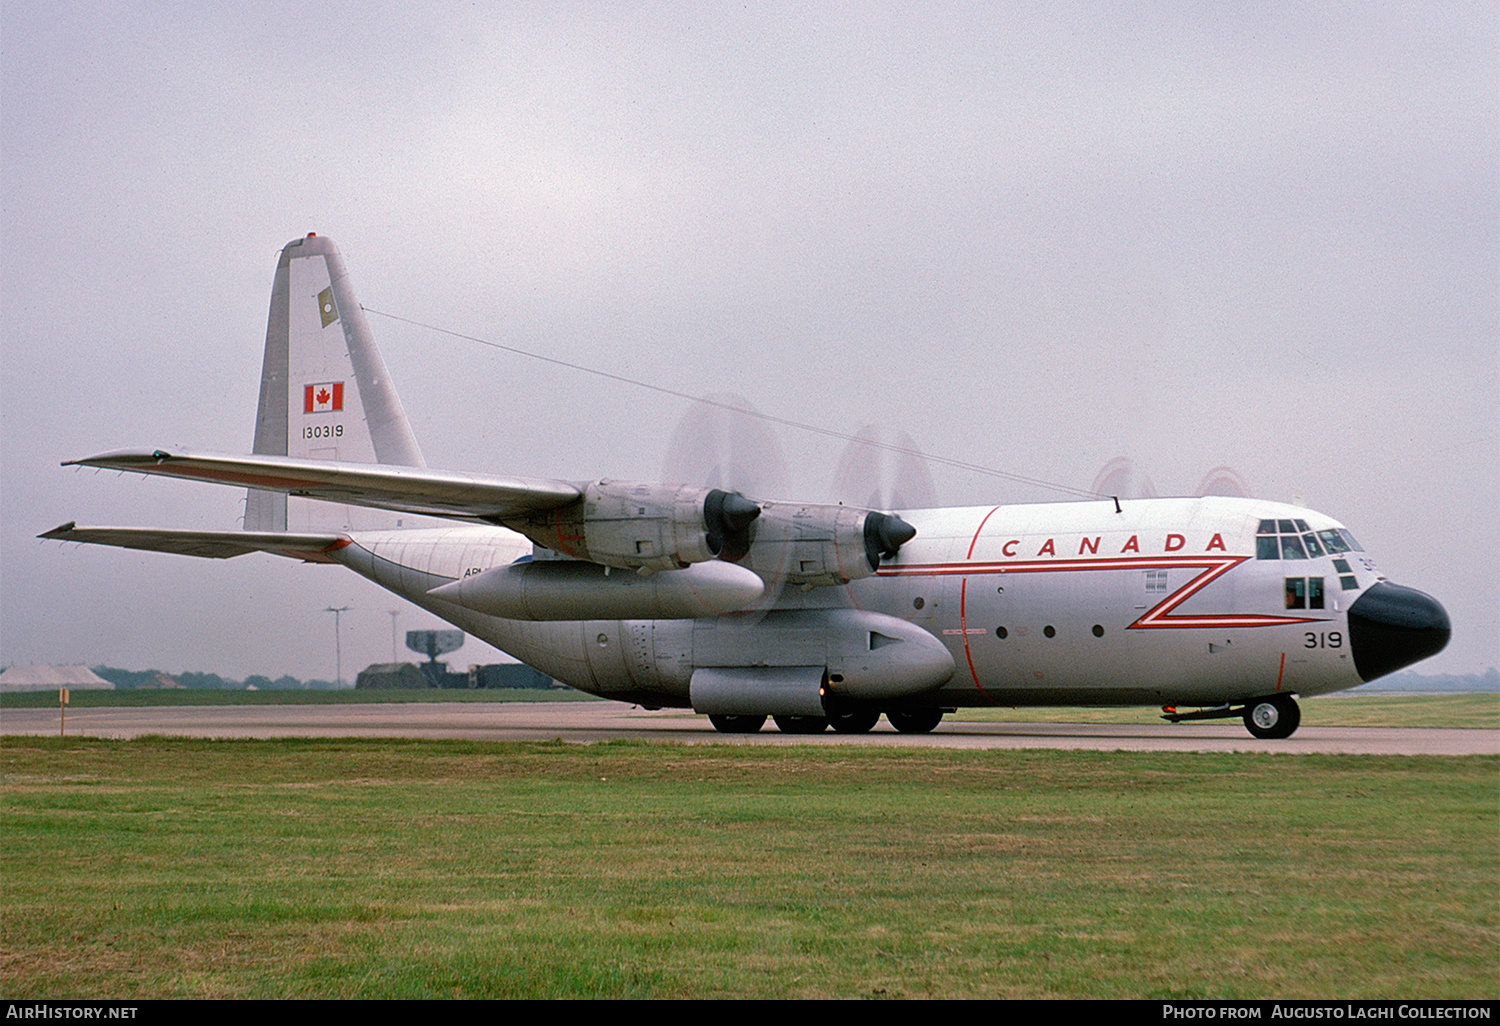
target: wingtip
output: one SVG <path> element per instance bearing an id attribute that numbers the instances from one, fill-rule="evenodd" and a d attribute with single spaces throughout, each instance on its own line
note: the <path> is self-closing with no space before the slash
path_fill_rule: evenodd
<path id="1" fill-rule="evenodd" d="M 90 466 L 102 469 L 115 469 L 132 470 L 139 466 L 147 464 L 159 464 L 178 457 L 163 449 L 119 449 L 100 453 L 77 459 L 62 462 L 60 466 Z"/>

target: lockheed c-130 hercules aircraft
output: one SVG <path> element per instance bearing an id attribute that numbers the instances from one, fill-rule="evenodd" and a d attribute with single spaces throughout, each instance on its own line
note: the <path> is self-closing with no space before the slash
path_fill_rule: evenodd
<path id="1" fill-rule="evenodd" d="M 676 483 L 538 480 L 428 470 L 333 242 L 312 234 L 282 249 L 273 285 L 253 456 L 126 449 L 69 463 L 249 487 L 244 530 L 217 532 L 63 525 L 40 537 L 219 558 L 261 551 L 313 562 L 342 564 L 574 688 L 646 707 L 691 707 L 727 734 L 758 731 L 769 715 L 787 733 L 868 732 L 883 714 L 901 732 L 930 732 L 947 712 L 965 706 L 1154 705 L 1171 721 L 1239 717 L 1256 738 L 1287 738 L 1301 721 L 1296 698 L 1350 688 L 1437 653 L 1451 636 L 1448 615 L 1434 598 L 1387 580 L 1345 527 L 1328 516 L 1288 504 L 1218 496 L 890 510 L 811 504 Z M 288 523 L 288 495 L 344 505 L 339 529 Z M 447 526 L 402 528 L 393 514 L 445 518 Z M 380 528 L 353 528 L 372 509 L 388 511 Z"/>

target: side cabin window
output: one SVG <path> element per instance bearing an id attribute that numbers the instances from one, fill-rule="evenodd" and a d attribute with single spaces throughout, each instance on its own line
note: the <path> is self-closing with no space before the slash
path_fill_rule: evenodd
<path id="1" fill-rule="evenodd" d="M 1324 609 L 1324 579 L 1320 577 L 1287 577 L 1285 581 L 1285 608 L 1290 609 Z"/>

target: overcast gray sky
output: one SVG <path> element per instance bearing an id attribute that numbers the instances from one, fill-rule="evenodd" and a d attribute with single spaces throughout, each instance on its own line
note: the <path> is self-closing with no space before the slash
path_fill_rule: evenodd
<path id="1" fill-rule="evenodd" d="M 223 562 L 40 542 L 33 536 L 62 522 L 235 528 L 240 491 L 59 468 L 59 461 L 129 445 L 249 451 L 271 279 L 279 247 L 310 230 L 336 239 L 365 306 L 694 393 L 740 393 L 767 413 L 851 432 L 881 422 L 934 453 L 1082 489 L 1111 458 L 1126 456 L 1165 494 L 1190 494 L 1210 467 L 1232 465 L 1259 497 L 1298 501 L 1345 521 L 1392 579 L 1438 596 L 1454 619 L 1453 643 L 1421 672 L 1479 672 L 1500 661 L 1500 377 L 1500 36 L 1494 3 L 1272 4 L 1177 3 L 809 5 L 634 4 L 5 3 L 0 28 L 4 341 L 0 356 L 0 660 L 333 677 L 331 605 L 345 605 L 345 672 L 390 656 L 392 609 L 402 631 L 436 621 L 348 572 L 257 555 Z M 533 476 L 657 478 L 685 403 L 375 317 L 371 321 L 431 466 Z M 825 498 L 843 444 L 781 429 L 791 497 Z M 1064 494 L 936 467 L 943 504 L 1059 500 Z M 454 663 L 490 661 L 494 651 L 470 642 Z"/>

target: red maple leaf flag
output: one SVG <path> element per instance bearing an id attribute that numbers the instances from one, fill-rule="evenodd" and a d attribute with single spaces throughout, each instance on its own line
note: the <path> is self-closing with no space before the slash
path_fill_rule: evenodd
<path id="1" fill-rule="evenodd" d="M 343 408 L 343 382 L 328 382 L 304 385 L 304 413 L 340 412 Z"/>

